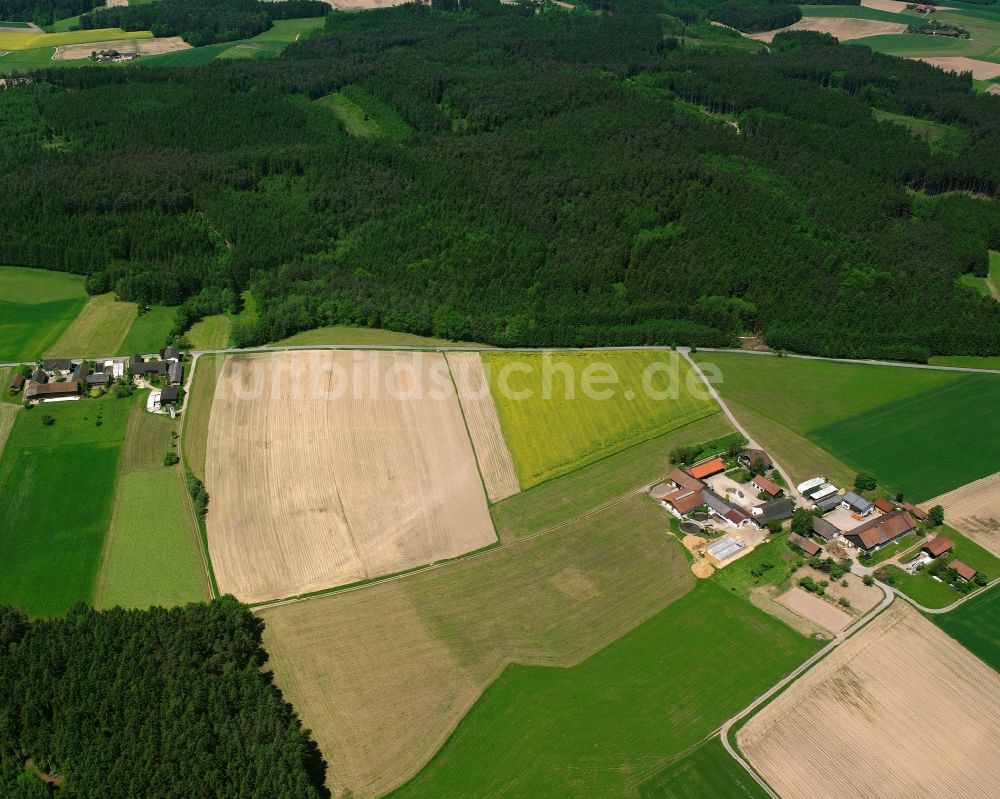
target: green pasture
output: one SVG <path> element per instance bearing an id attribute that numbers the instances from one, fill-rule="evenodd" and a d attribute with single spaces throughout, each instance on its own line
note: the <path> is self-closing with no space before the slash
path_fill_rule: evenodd
<path id="1" fill-rule="evenodd" d="M 205 599 L 194 524 L 179 469 L 161 466 L 157 469 L 138 471 L 123 475 L 105 570 L 100 607 L 115 606 L 145 608 L 154 605 L 169 607 Z"/>
<path id="2" fill-rule="evenodd" d="M 528 488 L 716 412 L 718 406 L 709 398 L 695 397 L 688 388 L 689 368 L 678 354 L 667 351 L 610 351 L 578 353 L 518 353 L 484 352 L 482 356 L 502 426 L 522 488 Z"/>
<path id="3" fill-rule="evenodd" d="M 354 136 L 369 138 L 390 138 L 396 140 L 407 140 L 412 134 L 412 130 L 393 107 L 383 102 L 358 86 L 351 85 L 345 87 L 340 91 L 323 97 L 316 101 L 319 106 L 329 109 L 343 125 L 347 132 Z"/>
<path id="4" fill-rule="evenodd" d="M 993 296 L 986 278 L 976 276 L 972 274 L 963 274 L 958 279 L 958 283 L 962 286 L 984 297 L 988 297 Z"/>
<path id="5" fill-rule="evenodd" d="M 50 33 L 40 33 L 0 32 L 0 50 L 17 51 L 81 44 L 128 39 L 141 39 L 152 38 L 152 33 L 148 31 L 135 31 L 127 32 L 119 28 L 104 28 L 89 30 L 65 31 Z"/>
<path id="6" fill-rule="evenodd" d="M 720 373 L 715 387 L 754 436 L 792 471 L 794 480 L 825 474 L 829 478 L 849 482 L 857 471 L 872 471 L 890 490 L 901 491 L 911 500 L 922 501 L 1000 469 L 1000 456 L 993 443 L 1000 434 L 1000 417 L 990 410 L 1000 398 L 1000 381 L 997 377 L 901 367 L 842 363 L 798 358 L 710 352 L 695 355 L 702 368 Z M 817 451 L 829 453 L 832 463 L 817 455 Z"/>
<path id="7" fill-rule="evenodd" d="M 670 450 L 679 445 L 703 444 L 707 455 L 721 450 L 723 439 L 734 432 L 724 414 L 715 413 L 662 435 L 643 442 L 584 467 L 510 497 L 492 506 L 491 511 L 497 532 L 502 541 L 518 539 L 567 522 L 597 508 L 663 479 L 670 468 L 668 458 Z"/>
<path id="8" fill-rule="evenodd" d="M 21 21 L 0 21 L 0 28 L 10 28 L 31 30 L 31 27 L 30 23 Z"/>
<path id="9" fill-rule="evenodd" d="M 198 66 L 216 59 L 252 59 L 277 57 L 291 43 L 325 26 L 324 18 L 276 20 L 271 29 L 252 38 L 192 48 L 187 50 L 141 58 L 138 63 L 153 66 Z"/>
<path id="10" fill-rule="evenodd" d="M 970 32 L 970 39 L 951 39 L 945 37 L 906 33 L 865 37 L 849 43 L 866 46 L 876 51 L 904 57 L 961 56 L 1000 64 L 1000 16 L 979 14 L 964 9 L 959 11 L 940 10 L 931 17 L 942 23 L 951 23 Z M 858 14 L 844 14 L 861 18 L 861 12 L 868 12 L 872 10 L 862 8 Z"/>
<path id="11" fill-rule="evenodd" d="M 874 473 L 888 488 L 901 491 L 917 502 L 933 497 L 1000 470 L 1000 415 L 995 411 L 1000 405 L 1000 377 L 988 375 L 966 375 L 940 387 L 878 407 L 811 431 L 809 437 L 851 466 Z"/>
<path id="12" fill-rule="evenodd" d="M 587 796 L 606 797 L 631 795 L 635 785 L 657 777 L 680 755 L 710 734 L 719 724 L 813 653 L 818 646 L 773 618 L 708 582 L 704 582 L 620 639 L 574 668 L 563 669 L 512 665 L 490 686 L 429 764 L 410 782 L 391 795 L 397 799 L 416 797 L 474 796 L 480 799 L 515 796 L 550 797 Z M 721 774 L 711 780 L 726 781 Z"/>
<path id="13" fill-rule="evenodd" d="M 798 554 L 789 547 L 786 534 L 772 536 L 767 543 L 759 545 L 746 555 L 718 570 L 713 575 L 711 580 L 731 593 L 743 596 L 749 595 L 752 589 L 763 586 L 777 586 L 787 581 L 804 560 L 804 556 Z M 771 563 L 771 568 L 762 568 L 766 563 Z M 753 574 L 754 570 L 760 571 L 758 575 Z"/>
<path id="14" fill-rule="evenodd" d="M 909 25 L 916 24 L 922 18 L 916 12 L 904 11 L 897 13 L 855 5 L 854 6 L 818 5 L 816 6 L 800 6 L 803 17 L 838 18 L 865 19 L 878 21 L 899 23 Z"/>
<path id="15" fill-rule="evenodd" d="M 136 317 L 118 351 L 118 355 L 123 355 L 136 353 L 145 354 L 157 352 L 165 346 L 172 328 L 176 313 L 176 308 L 171 306 L 154 306 L 142 314 Z"/>
<path id="16" fill-rule="evenodd" d="M 81 310 L 87 299 L 83 277 L 60 272 L 16 267 L 0 267 L 0 361 L 24 361 L 39 358 L 59 337 Z"/>
<path id="17" fill-rule="evenodd" d="M 229 347 L 232 321 L 226 314 L 218 314 L 206 317 L 194 323 L 183 336 L 190 344 L 192 349 L 200 350 L 217 349 Z"/>
<path id="18" fill-rule="evenodd" d="M 929 359 L 932 365 L 959 367 L 966 368 L 1000 370 L 1000 356 L 989 356 L 985 357 L 971 356 L 936 356 Z"/>
<path id="19" fill-rule="evenodd" d="M 718 737 L 713 737 L 665 768 L 658 774 L 639 788 L 639 796 L 643 799 L 767 799 L 768 795 L 749 774 L 724 748 Z"/>
<path id="20" fill-rule="evenodd" d="M 994 587 L 946 614 L 930 616 L 931 620 L 983 661 L 1000 671 L 1000 590 Z"/>
<path id="21" fill-rule="evenodd" d="M 0 603 L 18 606 L 34 616 L 63 615 L 75 601 L 92 599 L 115 494 L 116 473 L 128 415 L 133 401 L 108 399 L 48 404 L 19 412 L 0 461 Z M 43 414 L 56 420 L 50 427 L 42 423 Z"/>

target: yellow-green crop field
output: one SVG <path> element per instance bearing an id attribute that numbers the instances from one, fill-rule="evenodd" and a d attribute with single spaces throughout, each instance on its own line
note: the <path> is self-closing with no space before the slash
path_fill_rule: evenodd
<path id="1" fill-rule="evenodd" d="M 527 488 L 719 411 L 718 406 L 706 395 L 694 396 L 691 386 L 700 386 L 681 357 L 667 350 L 555 353 L 483 352 L 482 356 L 505 437 L 512 455 L 521 487 Z"/>
<path id="2" fill-rule="evenodd" d="M 154 37 L 150 31 L 127 32 L 119 28 L 98 29 L 62 32 L 58 33 L 34 33 L 0 32 L 0 50 L 17 51 L 47 47 L 51 47 L 128 39 L 142 39 Z"/>

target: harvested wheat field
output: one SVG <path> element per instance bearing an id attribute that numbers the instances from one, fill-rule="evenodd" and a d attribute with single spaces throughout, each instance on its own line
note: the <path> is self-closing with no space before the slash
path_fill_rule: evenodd
<path id="1" fill-rule="evenodd" d="M 783 799 L 814 799 L 818 795 L 851 799 L 869 797 L 884 799 L 937 799 L 948 796 L 1000 796 L 1000 676 L 903 601 L 897 600 L 887 611 L 796 682 L 738 732 L 737 740 L 745 756 Z"/>
<path id="2" fill-rule="evenodd" d="M 499 548 L 436 568 L 371 586 L 257 611 L 265 622 L 265 642 L 277 683 L 313 734 L 330 763 L 329 777 L 335 797 L 349 788 L 358 798 L 380 796 L 415 774 L 431 758 L 488 685 L 512 662 L 558 666 L 574 665 L 607 646 L 690 590 L 695 581 L 660 509 L 638 495 L 620 505 L 540 537 Z"/>
<path id="3" fill-rule="evenodd" d="M 973 482 L 928 501 L 923 505 L 929 508 L 940 504 L 944 509 L 947 523 L 995 555 L 1000 556 L 1000 472 Z"/>
<path id="4" fill-rule="evenodd" d="M 149 39 L 130 39 L 101 42 L 95 42 L 57 47 L 52 60 L 75 60 L 87 58 L 95 51 L 114 49 L 122 53 L 137 53 L 141 56 L 156 55 L 190 49 L 191 45 L 178 36 L 173 37 L 161 37 Z"/>
<path id="5" fill-rule="evenodd" d="M 975 80 L 990 80 L 1000 76 L 1000 64 L 961 56 L 941 56 L 939 57 L 920 57 L 916 59 L 940 68 L 945 71 L 957 73 L 970 72 Z"/>
<path id="6" fill-rule="evenodd" d="M 403 4 L 410 0 L 324 0 L 335 9 L 345 11 L 356 11 L 386 8 Z"/>
<path id="7" fill-rule="evenodd" d="M 481 548 L 496 540 L 473 451 L 443 355 L 427 353 L 299 351 L 228 358 L 218 381 L 209 422 L 206 474 L 211 506 L 207 521 L 210 552 L 220 590 L 250 603 L 301 594 L 400 571 Z"/>
<path id="8" fill-rule="evenodd" d="M 747 34 L 747 38 L 770 43 L 777 34 L 786 31 L 812 31 L 831 34 L 841 41 L 847 41 L 877 35 L 906 33 L 907 24 L 841 17 L 804 17 L 792 25 L 779 29 L 753 34 Z"/>
<path id="9" fill-rule="evenodd" d="M 491 502 L 496 502 L 518 493 L 520 488 L 511 456 L 504 437 L 480 354 L 473 352 L 453 352 L 446 355 L 458 393 L 459 399 L 488 496 Z"/>

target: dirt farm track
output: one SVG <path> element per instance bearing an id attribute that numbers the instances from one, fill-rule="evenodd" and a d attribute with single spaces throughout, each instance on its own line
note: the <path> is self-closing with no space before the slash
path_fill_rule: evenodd
<path id="1" fill-rule="evenodd" d="M 783 799 L 814 799 L 820 795 L 848 799 L 937 799 L 962 796 L 1000 796 L 1000 676 L 910 606 L 898 599 L 888 610 L 806 674 L 756 716 L 737 735 L 739 746 L 751 763 Z"/>
<path id="2" fill-rule="evenodd" d="M 250 603 L 286 597 L 387 574 L 472 551 L 496 540 L 476 462 L 443 355 L 424 353 L 309 351 L 251 355 L 227 359 L 216 390 L 209 426 L 206 483 L 211 500 L 208 522 L 209 548 L 220 589 Z M 439 397 L 430 391 L 435 384 L 448 386 Z M 350 375 L 350 386 L 338 376 Z"/>

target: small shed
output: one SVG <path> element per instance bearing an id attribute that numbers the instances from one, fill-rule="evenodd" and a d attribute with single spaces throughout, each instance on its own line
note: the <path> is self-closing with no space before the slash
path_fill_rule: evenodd
<path id="1" fill-rule="evenodd" d="M 831 540 L 841 533 L 840 529 L 830 522 L 820 517 L 814 517 L 812 524 L 813 533 L 827 541 Z"/>
<path id="2" fill-rule="evenodd" d="M 168 376 L 170 385 L 175 386 L 180 386 L 183 382 L 183 377 L 184 373 L 183 366 L 180 362 L 174 361 L 168 365 Z"/>
<path id="3" fill-rule="evenodd" d="M 797 547 L 810 557 L 815 557 L 821 553 L 821 547 L 813 541 L 797 534 L 789 534 L 788 542 Z"/>
<path id="4" fill-rule="evenodd" d="M 952 569 L 956 572 L 959 579 L 965 582 L 971 582 L 975 577 L 977 573 L 977 570 L 957 559 L 951 562 L 950 567 Z"/>
<path id="5" fill-rule="evenodd" d="M 697 479 L 701 480 L 719 473 L 725 471 L 725 465 L 721 458 L 713 458 L 709 460 L 692 466 L 688 471 L 691 476 Z"/>
<path id="6" fill-rule="evenodd" d="M 173 386 L 169 386 L 162 389 L 160 393 L 160 402 L 161 406 L 172 405 L 177 403 L 179 396 L 178 389 Z"/>
<path id="7" fill-rule="evenodd" d="M 872 512 L 874 508 L 874 503 L 866 499 L 855 492 L 849 490 L 841 499 L 842 504 L 849 510 L 861 516 L 865 516 Z"/>
<path id="8" fill-rule="evenodd" d="M 758 475 L 753 478 L 751 482 L 758 490 L 766 495 L 770 500 L 783 494 L 783 489 L 767 477 Z"/>
<path id="9" fill-rule="evenodd" d="M 894 503 L 884 498 L 878 498 L 874 502 L 875 509 L 881 513 L 890 513 L 897 509 Z"/>
<path id="10" fill-rule="evenodd" d="M 11 382 L 9 387 L 12 392 L 17 393 L 23 389 L 25 381 L 23 376 L 19 373 L 16 373 L 13 378 Z"/>
<path id="11" fill-rule="evenodd" d="M 46 372 L 42 368 L 37 368 L 31 376 L 30 381 L 37 383 L 47 383 L 49 378 Z"/>

